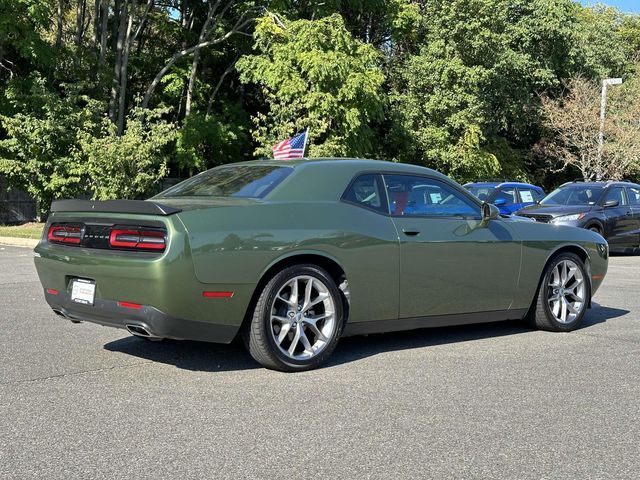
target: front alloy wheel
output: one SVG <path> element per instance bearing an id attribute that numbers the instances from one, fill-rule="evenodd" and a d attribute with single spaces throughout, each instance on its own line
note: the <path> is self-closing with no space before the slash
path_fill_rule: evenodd
<path id="1" fill-rule="evenodd" d="M 342 298 L 334 280 L 322 269 L 314 265 L 294 265 L 283 270 L 274 276 L 264 287 L 256 304 L 251 323 L 244 332 L 245 342 L 253 358 L 266 367 L 284 371 L 298 371 L 311 369 L 320 365 L 333 351 L 342 332 L 343 322 Z"/>
<path id="2" fill-rule="evenodd" d="M 582 311 L 585 304 L 586 285 L 584 276 L 581 268 L 572 259 L 566 259 L 561 261 L 555 265 L 549 277 L 548 290 L 547 295 L 549 308 L 556 321 L 565 324 L 573 322 Z"/>
<path id="3" fill-rule="evenodd" d="M 562 252 L 553 258 L 549 263 L 546 268 L 538 290 L 535 302 L 529 315 L 531 322 L 539 329 L 551 331 L 571 331 L 578 327 L 586 312 L 590 297 L 590 285 L 585 266 L 581 258 L 572 253 Z"/>

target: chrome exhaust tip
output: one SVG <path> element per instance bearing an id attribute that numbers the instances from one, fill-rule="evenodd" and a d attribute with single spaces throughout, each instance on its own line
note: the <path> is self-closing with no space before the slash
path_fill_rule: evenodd
<path id="1" fill-rule="evenodd" d="M 159 340 L 162 338 L 152 334 L 144 326 L 132 324 L 125 324 L 125 328 L 126 328 L 128 332 L 135 336 L 146 338 L 152 340 Z"/>
<path id="2" fill-rule="evenodd" d="M 80 320 L 75 319 L 67 315 L 63 310 L 57 309 L 52 309 L 55 314 L 63 318 L 71 321 L 72 323 L 77 324 L 82 323 L 82 321 Z"/>

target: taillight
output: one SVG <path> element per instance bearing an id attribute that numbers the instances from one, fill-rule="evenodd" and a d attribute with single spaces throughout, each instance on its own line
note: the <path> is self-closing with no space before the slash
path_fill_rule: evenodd
<path id="1" fill-rule="evenodd" d="M 80 226 L 60 225 L 53 225 L 49 227 L 47 238 L 50 242 L 68 244 L 78 244 L 81 242 L 82 230 Z"/>
<path id="2" fill-rule="evenodd" d="M 113 248 L 118 248 L 135 249 L 161 251 L 165 249 L 166 243 L 165 233 L 160 231 L 137 229 L 113 229 L 110 234 L 109 239 L 109 245 Z"/>

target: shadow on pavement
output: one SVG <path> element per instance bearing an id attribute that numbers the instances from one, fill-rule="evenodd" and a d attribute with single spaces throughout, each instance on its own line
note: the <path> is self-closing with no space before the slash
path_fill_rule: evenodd
<path id="1" fill-rule="evenodd" d="M 592 302 L 592 308 L 587 313 L 579 329 L 584 329 L 596 324 L 605 322 L 608 320 L 618 318 L 630 313 L 629 310 L 601 306 L 595 302 Z"/>
<path id="2" fill-rule="evenodd" d="M 344 364 L 389 351 L 396 351 L 521 334 L 532 331 L 521 322 L 511 321 L 451 327 L 434 328 L 343 338 L 325 366 Z M 208 372 L 242 370 L 260 368 L 244 348 L 241 341 L 237 339 L 229 345 L 187 341 L 165 340 L 161 342 L 152 342 L 132 336 L 108 343 L 104 347 L 107 351 L 118 352 L 188 370 Z M 584 329 L 600 323 L 626 315 L 630 311 L 621 309 L 600 306 L 594 302 L 593 307 L 588 313 L 580 329 Z"/>

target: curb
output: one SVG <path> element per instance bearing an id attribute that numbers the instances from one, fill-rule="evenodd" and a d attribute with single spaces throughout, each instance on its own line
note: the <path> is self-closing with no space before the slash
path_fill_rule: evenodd
<path id="1" fill-rule="evenodd" d="M 8 237 L 0 236 L 0 245 L 14 246 L 21 247 L 34 248 L 38 244 L 39 240 L 35 239 L 15 237 Z"/>

